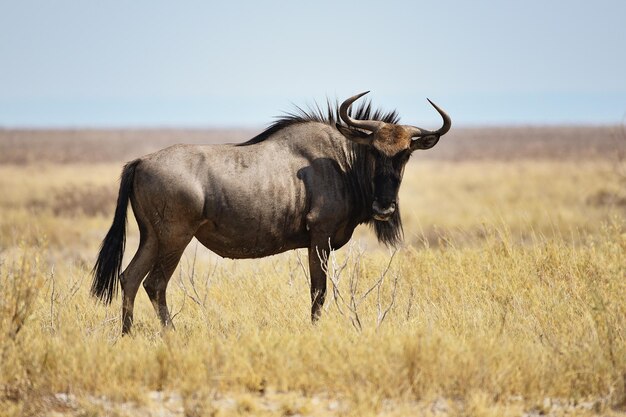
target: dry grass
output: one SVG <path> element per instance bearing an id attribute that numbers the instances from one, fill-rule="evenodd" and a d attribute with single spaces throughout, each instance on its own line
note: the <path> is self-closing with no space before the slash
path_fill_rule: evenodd
<path id="1" fill-rule="evenodd" d="M 119 299 L 108 309 L 88 297 L 89 271 L 109 222 L 121 163 L 85 164 L 4 165 L 0 171 L 0 415 L 150 415 L 415 415 L 623 415 L 626 398 L 626 235 L 624 231 L 626 183 L 611 159 L 557 160 L 422 161 L 420 156 L 408 166 L 401 197 L 407 244 L 394 255 L 376 245 L 367 229 L 357 231 L 357 244 L 339 251 L 331 263 L 332 285 L 322 321 L 315 327 L 308 322 L 309 300 L 305 253 L 294 252 L 256 261 L 224 261 L 193 242 L 170 283 L 169 300 L 177 330 L 163 333 L 144 293 L 137 300 L 135 333 L 132 337 L 120 338 Z M 137 231 L 132 220 L 126 262 L 136 247 Z"/>

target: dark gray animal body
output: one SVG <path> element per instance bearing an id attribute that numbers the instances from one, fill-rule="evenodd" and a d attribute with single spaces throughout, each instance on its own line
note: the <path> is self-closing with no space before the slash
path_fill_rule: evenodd
<path id="1" fill-rule="evenodd" d="M 142 281 L 146 291 L 163 325 L 172 325 L 166 302 L 166 288 L 185 248 L 194 236 L 205 246 L 225 258 L 258 258 L 297 248 L 308 248 L 313 320 L 318 317 L 326 292 L 325 256 L 329 248 L 339 248 L 347 243 L 358 224 L 372 222 L 379 239 L 388 245 L 397 243 L 402 234 L 397 197 L 404 166 L 413 150 L 430 148 L 451 128 L 447 113 L 435 106 L 444 119 L 444 126 L 435 132 L 398 124 L 395 112 L 384 114 L 371 112 L 369 105 L 360 107 L 352 119 L 348 107 L 363 94 L 347 99 L 339 109 L 337 119 L 330 107 L 328 116 L 304 114 L 282 118 L 260 135 L 241 145 L 176 145 L 130 162 L 123 170 L 119 195 L 113 224 L 103 242 L 94 270 L 92 293 L 109 303 L 116 292 L 118 277 L 123 291 L 122 320 L 125 334 L 132 326 L 134 298 Z M 140 231 L 140 242 L 137 253 L 120 276 L 125 237 L 126 208 L 130 200 Z"/>

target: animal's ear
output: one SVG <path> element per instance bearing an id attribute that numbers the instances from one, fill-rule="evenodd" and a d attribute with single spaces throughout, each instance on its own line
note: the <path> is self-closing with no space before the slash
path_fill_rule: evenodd
<path id="1" fill-rule="evenodd" d="M 411 146 L 411 150 L 413 151 L 418 149 L 423 150 L 429 149 L 436 145 L 440 137 L 435 135 L 429 135 L 412 140 Z"/>
<path id="2" fill-rule="evenodd" d="M 343 136 L 350 140 L 359 144 L 366 145 L 370 145 L 372 140 L 372 134 L 369 134 L 357 129 L 350 128 L 346 126 L 341 125 L 340 123 L 336 123 L 336 127 Z"/>

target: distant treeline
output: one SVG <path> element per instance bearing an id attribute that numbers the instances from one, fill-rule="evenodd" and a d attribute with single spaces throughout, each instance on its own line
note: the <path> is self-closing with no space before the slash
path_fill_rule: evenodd
<path id="1" fill-rule="evenodd" d="M 254 130 L 220 129 L 124 129 L 6 130 L 0 129 L 0 163 L 23 164 L 42 162 L 65 163 L 126 161 L 173 144 L 182 143 L 199 144 L 236 143 L 245 141 L 259 132 Z M 501 160 L 524 159 L 596 159 L 613 158 L 618 152 L 626 150 L 626 135 L 622 126 L 543 126 L 517 127 L 471 127 L 453 128 L 432 151 L 416 153 L 418 159 L 441 160 Z"/>

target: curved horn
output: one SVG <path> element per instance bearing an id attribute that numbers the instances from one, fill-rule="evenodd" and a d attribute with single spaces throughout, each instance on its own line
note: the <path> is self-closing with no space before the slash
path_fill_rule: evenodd
<path id="1" fill-rule="evenodd" d="M 381 121 L 367 120 L 358 120 L 351 118 L 348 114 L 348 110 L 354 101 L 370 92 L 368 91 L 362 93 L 355 95 L 349 98 L 342 103 L 340 107 L 339 112 L 341 118 L 347 125 L 351 127 L 363 129 L 372 132 L 376 130 L 385 123 Z"/>
<path id="2" fill-rule="evenodd" d="M 443 124 L 441 128 L 436 131 L 431 131 L 424 129 L 412 126 L 408 126 L 410 132 L 412 137 L 431 136 L 430 135 L 438 136 L 442 136 L 450 130 L 451 126 L 451 119 L 449 115 L 445 111 L 439 107 L 429 99 L 427 99 L 430 104 L 436 109 L 441 116 L 443 120 Z"/>

